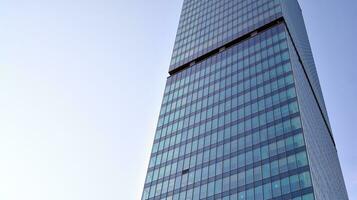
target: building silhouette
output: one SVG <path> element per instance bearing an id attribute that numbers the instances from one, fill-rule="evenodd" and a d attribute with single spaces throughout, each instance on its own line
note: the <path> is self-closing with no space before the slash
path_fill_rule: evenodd
<path id="1" fill-rule="evenodd" d="M 348 200 L 347 194 L 329 121 L 300 7 L 297 0 L 184 0 L 181 15 L 164 95 L 143 193 L 142 200 L 265 200 L 269 199 L 284 200 Z"/>

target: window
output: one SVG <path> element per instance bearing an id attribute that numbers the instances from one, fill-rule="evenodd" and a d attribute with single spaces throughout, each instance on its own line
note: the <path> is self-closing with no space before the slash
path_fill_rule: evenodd
<path id="1" fill-rule="evenodd" d="M 283 173 L 288 171 L 287 160 L 286 158 L 283 158 L 279 160 L 279 165 L 280 173 Z"/>
<path id="2" fill-rule="evenodd" d="M 254 162 L 260 161 L 261 160 L 261 156 L 260 149 L 259 147 L 258 149 L 256 149 L 252 152 L 254 152 Z"/>
<path id="3" fill-rule="evenodd" d="M 263 199 L 263 188 L 264 187 L 260 186 L 256 188 L 255 189 L 255 199 Z"/>
<path id="4" fill-rule="evenodd" d="M 296 163 L 296 159 L 295 155 L 292 155 L 287 158 L 288 162 L 288 169 L 291 170 L 296 169 L 297 165 Z"/>
<path id="5" fill-rule="evenodd" d="M 230 179 L 229 181 L 230 177 L 227 177 L 223 179 L 223 192 L 228 191 L 230 188 L 229 183 L 230 185 Z"/>
<path id="6" fill-rule="evenodd" d="M 283 140 L 281 140 L 277 142 L 277 148 L 278 154 L 285 152 L 285 141 Z"/>
<path id="7" fill-rule="evenodd" d="M 208 185 L 208 191 L 207 196 L 209 197 L 214 195 L 215 189 L 215 182 L 210 182 Z"/>
<path id="8" fill-rule="evenodd" d="M 299 176 L 297 175 L 292 176 L 290 178 L 290 182 L 291 190 L 292 192 L 296 191 L 300 189 Z"/>
<path id="9" fill-rule="evenodd" d="M 297 162 L 297 166 L 300 167 L 306 166 L 308 164 L 306 152 L 300 152 L 302 153 L 298 153 L 296 156 Z"/>
<path id="10" fill-rule="evenodd" d="M 290 193 L 290 186 L 289 177 L 282 179 L 281 182 L 282 193 L 283 195 L 289 193 Z"/>
<path id="11" fill-rule="evenodd" d="M 179 175 L 177 178 L 176 176 L 175 183 L 175 189 L 179 189 L 180 188 L 181 178 Z"/>
<path id="12" fill-rule="evenodd" d="M 252 188 L 253 189 L 249 189 L 246 194 L 246 196 L 247 200 L 254 200 L 255 199 L 254 196 L 254 189 Z"/>
<path id="13" fill-rule="evenodd" d="M 222 174 L 222 172 L 223 162 L 221 161 L 222 162 L 218 162 L 216 165 L 216 175 Z"/>
<path id="14" fill-rule="evenodd" d="M 273 156 L 277 155 L 277 148 L 276 143 L 271 143 L 269 146 L 269 152 L 270 156 Z"/>
<path id="15" fill-rule="evenodd" d="M 238 168 L 238 162 L 237 164 L 238 158 L 239 157 L 235 157 L 231 158 L 230 166 L 231 165 L 230 167 L 232 171 L 233 170 L 234 170 Z"/>
<path id="16" fill-rule="evenodd" d="M 205 198 L 207 195 L 207 184 L 205 184 L 201 186 L 200 194 L 200 198 Z"/>
<path id="17" fill-rule="evenodd" d="M 253 170 L 254 169 L 249 169 L 251 170 L 246 171 L 246 183 L 248 184 L 253 182 L 254 181 Z"/>
<path id="18" fill-rule="evenodd" d="M 225 161 L 224 159 L 223 166 L 223 173 L 229 172 L 230 170 L 230 159 L 226 159 Z"/>
<path id="19" fill-rule="evenodd" d="M 202 170 L 202 180 L 204 180 L 208 178 L 208 165 L 206 168 L 205 166 Z"/>
<path id="20" fill-rule="evenodd" d="M 203 170 L 199 169 L 197 171 L 196 169 L 195 176 L 195 182 L 199 182 L 201 179 L 201 171 Z"/>
<path id="21" fill-rule="evenodd" d="M 253 145 L 255 145 L 259 143 L 260 141 L 260 137 L 259 132 L 255 132 L 253 135 Z"/>
<path id="22" fill-rule="evenodd" d="M 246 200 L 245 195 L 245 191 L 241 191 L 243 192 L 239 192 L 238 195 L 239 200 Z"/>
<path id="23" fill-rule="evenodd" d="M 233 189 L 237 187 L 238 181 L 238 174 L 234 174 L 236 175 L 232 175 L 230 178 L 230 189 Z"/>
<path id="24" fill-rule="evenodd" d="M 297 102 L 294 102 L 289 104 L 289 108 L 290 114 L 297 113 L 299 110 Z"/>
<path id="25" fill-rule="evenodd" d="M 299 175 L 300 180 L 300 184 L 301 188 L 306 188 L 311 186 L 311 180 L 309 172 L 305 172 Z"/>
<path id="26" fill-rule="evenodd" d="M 261 154 L 262 160 L 267 159 L 269 156 L 269 151 L 268 146 L 263 146 L 261 149 Z"/>
<path id="27" fill-rule="evenodd" d="M 304 139 L 302 134 L 300 134 L 295 136 L 294 137 L 294 144 L 295 148 L 297 148 L 303 146 L 304 146 Z"/>
<path id="28" fill-rule="evenodd" d="M 215 183 L 215 194 L 218 194 L 222 192 L 222 179 L 218 179 L 220 180 L 216 180 Z"/>
<path id="29" fill-rule="evenodd" d="M 285 142 L 286 144 L 286 150 L 289 151 L 293 149 L 294 149 L 294 144 L 293 137 L 288 137 L 290 138 L 287 138 Z"/>
<path id="30" fill-rule="evenodd" d="M 216 169 L 215 171 L 216 164 L 213 164 L 209 166 L 209 178 L 214 177 L 216 172 L 215 173 Z"/>
<path id="31" fill-rule="evenodd" d="M 254 152 L 250 151 L 246 153 L 246 164 L 248 165 L 253 163 L 253 153 Z"/>
<path id="32" fill-rule="evenodd" d="M 307 194 L 303 196 L 302 199 L 303 200 L 314 200 L 314 198 L 313 194 Z"/>
<path id="33" fill-rule="evenodd" d="M 276 180 L 278 181 L 274 181 L 272 184 L 273 197 L 276 197 L 281 195 L 281 189 L 280 180 Z"/>
<path id="34" fill-rule="evenodd" d="M 231 143 L 231 152 L 236 152 L 238 149 L 238 141 L 236 140 L 232 142 Z"/>
<path id="35" fill-rule="evenodd" d="M 269 177 L 270 177 L 270 167 L 269 162 L 268 164 L 264 164 L 262 167 L 262 173 L 263 179 L 265 179 Z"/>
<path id="36" fill-rule="evenodd" d="M 262 173 L 260 165 L 259 167 L 254 168 L 254 181 L 258 181 L 262 179 Z"/>
<path id="37" fill-rule="evenodd" d="M 268 183 L 263 186 L 264 194 L 264 199 L 270 199 L 272 198 L 271 183 Z"/>
<path id="38" fill-rule="evenodd" d="M 245 154 L 239 154 L 238 157 L 238 167 L 242 167 L 245 166 Z"/>
<path id="39" fill-rule="evenodd" d="M 194 183 L 194 174 L 195 176 L 194 172 L 190 172 L 188 178 L 188 185 L 190 185 Z"/>
<path id="40" fill-rule="evenodd" d="M 230 152 L 230 143 L 228 143 L 224 145 L 224 155 L 226 155 L 230 154 L 231 150 Z"/>
<path id="41" fill-rule="evenodd" d="M 214 160 L 216 158 L 217 154 L 217 148 L 212 148 L 210 154 L 210 160 Z"/>
<path id="42" fill-rule="evenodd" d="M 279 174 L 279 166 L 278 161 L 273 161 L 271 164 L 271 175 L 274 176 Z"/>
<path id="43" fill-rule="evenodd" d="M 291 120 L 291 126 L 293 130 L 295 130 L 301 128 L 301 125 L 300 118 L 298 117 Z"/>
<path id="44" fill-rule="evenodd" d="M 245 185 L 245 172 L 240 172 L 238 175 L 238 186 L 242 186 Z"/>
<path id="45" fill-rule="evenodd" d="M 287 51 L 283 53 L 282 56 L 282 60 L 284 61 L 289 60 L 289 52 Z"/>

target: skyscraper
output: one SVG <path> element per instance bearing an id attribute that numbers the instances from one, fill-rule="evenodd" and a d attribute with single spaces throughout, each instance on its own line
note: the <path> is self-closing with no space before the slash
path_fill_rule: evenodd
<path id="1" fill-rule="evenodd" d="M 142 200 L 218 200 L 265 200 L 269 199 L 290 200 L 347 200 L 348 198 L 325 105 L 300 7 L 297 0 L 184 0 L 181 16 L 162 104 L 143 193 Z"/>

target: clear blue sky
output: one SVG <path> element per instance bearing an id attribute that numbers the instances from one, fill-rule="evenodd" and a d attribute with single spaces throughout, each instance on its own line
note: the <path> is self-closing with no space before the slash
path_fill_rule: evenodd
<path id="1" fill-rule="evenodd" d="M 0 9 L 0 200 L 119 200 L 135 200 L 140 198 L 166 77 L 181 7 L 182 0 L 173 1 L 161 0 L 150 1 L 134 0 L 3 0 Z M 356 151 L 357 143 L 355 124 L 357 120 L 357 103 L 356 62 L 357 43 L 356 16 L 357 4 L 356 0 L 334 1 L 313 0 L 313 1 L 301 0 L 306 22 L 326 101 L 350 198 L 357 199 L 357 155 Z"/>

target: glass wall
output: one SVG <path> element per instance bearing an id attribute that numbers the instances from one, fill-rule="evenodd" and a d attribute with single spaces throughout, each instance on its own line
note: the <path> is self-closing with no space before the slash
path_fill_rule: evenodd
<path id="1" fill-rule="evenodd" d="M 222 0 L 217 1 L 207 0 L 185 0 L 181 15 L 171 62 L 170 70 L 171 70 L 194 59 L 203 54 L 251 31 L 282 16 L 280 4 L 280 0 Z"/>
<path id="2" fill-rule="evenodd" d="M 278 25 L 211 57 L 170 77 L 167 82 L 153 147 L 142 200 L 161 199 L 179 200 L 218 199 L 230 200 L 276 199 L 313 200 L 311 179 L 296 93 L 287 41 L 285 25 Z"/>

